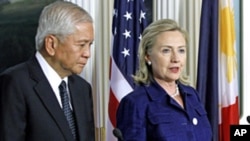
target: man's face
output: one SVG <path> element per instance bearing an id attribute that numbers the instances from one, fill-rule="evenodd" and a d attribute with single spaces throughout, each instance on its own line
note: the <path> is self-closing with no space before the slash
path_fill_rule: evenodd
<path id="1" fill-rule="evenodd" d="M 55 61 L 57 62 L 54 68 L 59 74 L 62 77 L 68 76 L 72 74 L 80 74 L 82 71 L 87 62 L 88 58 L 89 58 L 91 53 L 91 49 L 90 48 L 93 42 L 94 36 L 93 24 L 91 23 L 78 23 L 76 27 L 76 32 L 68 36 L 61 42 L 59 42 L 58 46 L 55 53 L 54 60 Z"/>

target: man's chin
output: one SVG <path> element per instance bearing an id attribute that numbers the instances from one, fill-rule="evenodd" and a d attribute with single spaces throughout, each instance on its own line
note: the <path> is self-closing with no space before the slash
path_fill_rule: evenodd
<path id="1" fill-rule="evenodd" d="M 74 71 L 73 70 L 73 74 L 78 74 L 78 75 L 82 73 L 83 69 L 83 68 L 79 69 L 78 69 Z"/>

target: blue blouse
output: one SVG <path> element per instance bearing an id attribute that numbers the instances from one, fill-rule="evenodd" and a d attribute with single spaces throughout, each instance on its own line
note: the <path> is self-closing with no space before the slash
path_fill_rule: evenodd
<path id="1" fill-rule="evenodd" d="M 179 90 L 183 98 L 184 105 L 184 109 L 173 99 L 166 93 L 160 85 L 154 82 L 147 86 L 140 86 L 132 92 L 124 97 L 121 101 L 118 108 L 117 113 L 117 128 L 120 129 L 123 135 L 124 141 L 212 141 L 212 132 L 210 124 L 207 117 L 207 114 L 197 94 L 197 92 L 194 88 L 178 83 Z"/>

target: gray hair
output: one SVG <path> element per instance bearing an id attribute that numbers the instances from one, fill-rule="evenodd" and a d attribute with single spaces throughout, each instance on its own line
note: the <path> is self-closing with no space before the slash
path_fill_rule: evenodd
<path id="1" fill-rule="evenodd" d="M 69 35 L 75 32 L 76 24 L 80 23 L 81 22 L 89 22 L 93 23 L 93 20 L 89 13 L 82 8 L 77 5 L 70 2 L 62 1 L 57 1 L 52 3 L 45 7 L 44 8 L 40 16 L 38 25 L 37 32 L 35 39 L 36 43 L 36 49 L 39 50 L 44 46 L 44 40 L 46 36 L 51 34 L 56 36 L 62 43 L 64 39 L 64 38 Z"/>
<path id="2" fill-rule="evenodd" d="M 134 81 L 138 84 L 146 84 L 146 85 L 153 81 L 153 77 L 152 70 L 151 66 L 147 65 L 145 58 L 145 56 L 151 52 L 152 48 L 154 45 L 155 44 L 157 35 L 158 35 L 163 32 L 170 31 L 177 31 L 181 32 L 185 39 L 187 45 L 188 43 L 188 37 L 187 32 L 180 27 L 179 26 L 174 20 L 168 19 L 162 19 L 151 23 L 148 27 L 147 26 L 143 32 L 142 36 L 142 40 L 140 41 L 138 53 L 139 55 L 139 67 L 137 71 L 136 75 L 133 76 Z"/>

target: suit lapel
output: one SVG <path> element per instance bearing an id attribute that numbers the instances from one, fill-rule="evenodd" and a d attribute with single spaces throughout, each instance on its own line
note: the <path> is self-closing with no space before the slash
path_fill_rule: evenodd
<path id="1" fill-rule="evenodd" d="M 35 57 L 34 57 L 28 65 L 28 66 L 32 80 L 33 78 L 37 83 L 36 87 L 35 85 L 34 87 L 35 91 L 41 100 L 48 112 L 51 116 L 53 120 L 57 123 L 58 126 L 67 141 L 73 140 L 73 136 L 72 135 L 65 117 L 53 91 L 41 68 L 38 62 Z"/>

